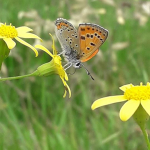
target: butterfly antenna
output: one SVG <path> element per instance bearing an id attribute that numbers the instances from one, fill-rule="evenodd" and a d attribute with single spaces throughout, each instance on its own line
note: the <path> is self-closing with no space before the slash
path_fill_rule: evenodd
<path id="1" fill-rule="evenodd" d="M 89 76 L 90 76 L 93 81 L 94 79 L 90 73 L 82 63 L 81 64 L 86 71 Z"/>

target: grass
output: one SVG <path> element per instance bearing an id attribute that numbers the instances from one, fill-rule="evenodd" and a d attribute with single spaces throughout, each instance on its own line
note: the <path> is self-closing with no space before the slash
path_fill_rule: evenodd
<path id="1" fill-rule="evenodd" d="M 112 6 L 100 1 L 85 1 L 83 5 L 76 1 L 67 1 L 37 0 L 30 1 L 22 0 L 21 2 L 16 0 L 3 1 L 0 7 L 1 11 L 0 16 L 1 22 L 11 23 L 16 26 L 22 26 L 28 21 L 34 20 L 34 18 L 28 18 L 24 17 L 20 21 L 17 17 L 20 11 L 29 11 L 35 9 L 40 17 L 44 20 L 48 19 L 53 21 L 62 14 L 64 18 L 70 19 L 75 15 L 82 20 L 99 24 L 103 26 L 109 30 L 109 37 L 105 43 L 101 48 L 102 54 L 97 56 L 85 64 L 95 79 L 93 82 L 83 69 L 77 70 L 75 74 L 69 77 L 69 82 L 72 92 L 72 99 L 62 99 L 64 89 L 59 77 L 54 76 L 39 78 L 25 78 L 27 79 L 0 83 L 0 141 L 0 149 L 15 150 L 90 150 L 136 150 L 146 149 L 144 139 L 139 128 L 131 118 L 128 122 L 123 122 L 118 118 L 119 111 L 123 103 L 108 106 L 92 111 L 90 107 L 93 101 L 101 97 L 112 95 L 122 94 L 118 87 L 129 83 L 138 84 L 141 82 L 145 83 L 149 81 L 149 77 L 150 71 L 149 67 L 150 59 L 150 54 L 149 50 L 150 44 L 149 40 L 150 36 L 149 31 L 149 27 L 150 19 L 144 26 L 140 26 L 138 20 L 134 18 L 134 14 L 138 8 L 140 13 L 144 14 L 140 8 L 138 1 L 128 2 L 130 7 L 123 7 L 123 3 L 120 1 L 115 2 L 116 7 Z M 6 70 L 1 72 L 1 77 L 10 76 L 14 76 L 31 73 L 40 65 L 49 61 L 50 57 L 41 52 L 39 57 L 35 58 L 32 51 L 21 44 L 17 43 L 17 49 L 12 50 L 12 55 L 5 60 Z M 125 25 L 120 25 L 117 21 L 116 13 L 118 8 L 122 8 L 125 18 Z M 121 42 L 128 42 L 129 46 L 117 51 L 112 49 L 112 45 Z M 106 8 L 106 14 L 102 15 L 94 12 L 100 8 Z M 47 32 L 42 29 L 41 35 L 43 39 L 50 39 Z M 85 11 L 84 18 L 81 11 L 87 7 L 89 11 Z M 56 41 L 58 50 L 61 50 L 60 46 Z M 54 35 L 54 29 L 49 27 Z M 40 20 L 36 25 L 41 26 Z M 148 133 L 150 128 L 148 122 Z M 72 72 L 70 69 L 68 72 Z M 91 10 L 90 13 L 89 6 Z"/>

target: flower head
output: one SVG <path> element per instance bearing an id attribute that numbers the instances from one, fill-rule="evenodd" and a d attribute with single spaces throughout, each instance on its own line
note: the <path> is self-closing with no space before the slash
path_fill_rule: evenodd
<path id="1" fill-rule="evenodd" d="M 120 117 L 122 121 L 126 121 L 137 111 L 141 110 L 141 108 L 144 109 L 145 113 L 149 115 L 150 117 L 150 83 L 147 83 L 147 85 L 143 85 L 142 82 L 140 85 L 136 86 L 135 86 L 131 84 L 125 85 L 119 88 L 124 92 L 124 95 L 112 96 L 102 98 L 97 100 L 93 103 L 91 107 L 93 110 L 99 107 L 110 104 L 120 102 L 127 101 L 122 107 L 120 111 Z M 140 114 L 139 112 L 138 114 Z"/>
<path id="2" fill-rule="evenodd" d="M 68 77 L 61 63 L 61 58 L 58 54 L 57 56 L 57 51 L 54 44 L 54 40 L 51 34 L 50 34 L 53 40 L 53 44 L 52 46 L 53 50 L 53 54 L 47 49 L 43 46 L 41 45 L 36 45 L 35 47 L 40 49 L 44 51 L 52 57 L 52 60 L 51 61 L 47 63 L 42 65 L 37 69 L 38 71 L 39 76 L 48 76 L 52 74 L 55 74 L 59 75 L 59 76 L 61 79 L 63 83 L 65 88 L 65 92 L 63 97 L 65 97 L 67 92 L 69 92 L 69 97 L 71 97 L 71 91 L 69 87 L 66 82 L 67 80 L 68 82 Z"/>
<path id="3" fill-rule="evenodd" d="M 36 56 L 38 56 L 38 51 L 32 46 L 20 38 L 36 38 L 41 40 L 41 38 L 34 34 L 30 33 L 27 32 L 31 31 L 33 30 L 25 26 L 20 27 L 16 28 L 10 24 L 11 25 L 5 25 L 7 24 L 0 23 L 0 39 L 3 39 L 7 45 L 9 49 L 13 49 L 14 48 L 16 44 L 13 40 L 14 39 L 15 39 L 22 44 L 30 48 L 35 52 Z"/>

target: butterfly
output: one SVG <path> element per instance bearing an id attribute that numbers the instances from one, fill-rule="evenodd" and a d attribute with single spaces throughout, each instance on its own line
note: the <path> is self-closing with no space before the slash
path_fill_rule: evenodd
<path id="1" fill-rule="evenodd" d="M 89 23 L 85 23 L 79 24 L 78 30 L 68 21 L 67 20 L 62 18 L 58 18 L 55 22 L 55 32 L 58 39 L 62 48 L 62 53 L 66 61 L 69 62 L 63 67 L 66 67 L 65 70 L 72 66 L 75 68 L 80 68 L 83 66 L 86 70 L 89 76 L 90 74 L 87 69 L 86 69 L 82 63 L 87 61 L 94 57 L 98 52 L 99 51 L 99 47 L 104 43 L 108 36 L 108 30 L 107 30 L 100 26 L 95 24 Z"/>

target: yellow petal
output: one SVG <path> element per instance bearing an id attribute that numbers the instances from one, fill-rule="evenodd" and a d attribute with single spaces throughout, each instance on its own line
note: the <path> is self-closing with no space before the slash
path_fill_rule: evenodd
<path id="1" fill-rule="evenodd" d="M 147 113 L 150 115 L 150 100 L 141 100 L 141 104 Z"/>
<path id="2" fill-rule="evenodd" d="M 29 32 L 30 31 L 34 31 L 30 28 L 25 26 L 20 27 L 16 28 L 16 29 L 18 33 L 18 35 Z"/>
<path id="3" fill-rule="evenodd" d="M 68 81 L 68 76 L 66 72 L 65 73 L 65 80 Z"/>
<path id="4" fill-rule="evenodd" d="M 15 47 L 16 43 L 10 38 L 4 38 L 3 40 L 5 41 L 9 49 L 13 49 Z"/>
<path id="5" fill-rule="evenodd" d="M 123 121 L 127 121 L 135 112 L 139 106 L 140 105 L 140 101 L 138 100 L 128 100 L 122 107 L 120 111 L 120 119 Z"/>
<path id="6" fill-rule="evenodd" d="M 18 37 L 15 37 L 16 40 L 22 44 L 30 48 L 35 52 L 37 58 L 38 55 L 38 52 L 34 47 L 23 40 Z"/>
<path id="7" fill-rule="evenodd" d="M 51 37 L 53 42 L 52 47 L 54 56 L 55 55 L 57 55 L 57 49 L 56 51 L 54 40 L 52 34 L 49 33 L 49 34 Z"/>
<path id="8" fill-rule="evenodd" d="M 71 96 L 71 91 L 67 83 L 66 84 L 69 95 L 69 99 Z"/>
<path id="9" fill-rule="evenodd" d="M 41 40 L 41 38 L 34 34 L 30 33 L 23 33 L 19 34 L 18 32 L 18 37 L 25 38 L 36 38 Z"/>
<path id="10" fill-rule="evenodd" d="M 119 102 L 127 101 L 126 100 L 124 96 L 125 95 L 118 95 L 116 96 L 110 96 L 99 99 L 94 102 L 91 107 L 92 109 L 93 110 L 99 107 L 111 104 Z"/>
<path id="11" fill-rule="evenodd" d="M 69 94 L 69 99 L 71 96 L 71 91 L 65 80 L 60 76 L 61 79 L 63 83 L 65 88 L 65 92 L 63 96 L 63 97 L 67 97 L 66 96 L 67 90 Z"/>
<path id="12" fill-rule="evenodd" d="M 128 89 L 133 86 L 135 85 L 131 84 L 129 84 L 125 85 L 118 88 L 125 92 L 126 90 L 127 89 Z"/>
<path id="13" fill-rule="evenodd" d="M 44 51 L 48 54 L 53 58 L 53 54 L 47 49 L 43 46 L 41 45 L 35 45 L 35 48 L 38 48 Z"/>
<path id="14" fill-rule="evenodd" d="M 63 96 L 64 99 L 66 96 L 67 91 L 65 89 L 65 92 Z"/>

